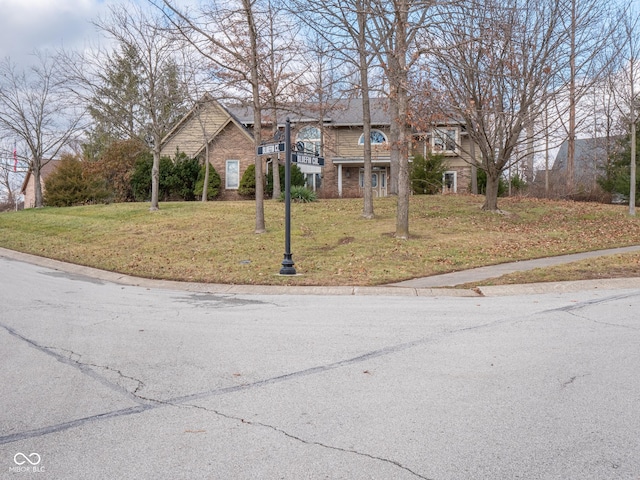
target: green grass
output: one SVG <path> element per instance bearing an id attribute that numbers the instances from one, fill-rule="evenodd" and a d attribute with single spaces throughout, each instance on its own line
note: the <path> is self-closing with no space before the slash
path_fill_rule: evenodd
<path id="1" fill-rule="evenodd" d="M 0 246 L 24 252 L 142 277 L 218 283 L 300 285 L 378 285 L 407 279 L 503 262 L 637 244 L 640 240 L 640 220 L 628 216 L 624 207 L 620 206 L 514 198 L 500 200 L 500 206 L 507 214 L 494 214 L 480 210 L 484 198 L 477 196 L 413 196 L 410 209 L 410 240 L 395 239 L 395 198 L 380 198 L 375 201 L 375 220 L 361 218 L 362 199 L 322 200 L 318 202 L 292 205 L 292 252 L 298 276 L 278 276 L 284 252 L 284 203 L 269 200 L 265 204 L 266 234 L 255 235 L 255 206 L 254 202 L 162 203 L 159 212 L 149 212 L 147 204 L 119 204 L 78 207 L 34 209 L 0 215 Z M 606 273 L 607 265 L 598 265 L 599 275 Z"/>

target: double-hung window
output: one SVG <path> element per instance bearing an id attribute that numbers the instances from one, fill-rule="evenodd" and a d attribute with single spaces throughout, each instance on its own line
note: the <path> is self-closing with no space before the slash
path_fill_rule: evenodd
<path id="1" fill-rule="evenodd" d="M 458 128 L 437 128 L 433 130 L 431 142 L 434 153 L 457 153 L 458 137 Z"/>

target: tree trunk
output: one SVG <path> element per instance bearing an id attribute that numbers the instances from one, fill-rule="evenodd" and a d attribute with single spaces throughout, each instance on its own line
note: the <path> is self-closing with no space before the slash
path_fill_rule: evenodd
<path id="1" fill-rule="evenodd" d="M 160 141 L 154 137 L 153 156 L 153 162 L 151 176 L 152 187 L 150 211 L 155 211 L 159 210 L 159 178 L 160 156 Z"/>
<path id="2" fill-rule="evenodd" d="M 272 200 L 278 200 L 282 189 L 280 182 L 279 171 L 279 155 L 277 152 L 272 160 L 273 185 Z M 273 104 L 272 105 L 272 113 L 273 123 L 272 132 L 274 141 L 278 133 L 277 110 L 275 99 L 275 94 L 272 97 Z"/>
<path id="3" fill-rule="evenodd" d="M 41 181 L 41 159 L 34 159 L 32 173 L 34 181 L 34 200 L 36 208 L 40 208 L 44 206 L 43 199 L 43 195 Z"/>
<path id="4" fill-rule="evenodd" d="M 372 183 L 372 163 L 371 156 L 372 152 L 371 145 L 371 119 L 369 94 L 367 88 L 367 93 L 363 95 L 363 130 L 364 150 L 363 154 L 364 168 L 364 203 L 362 216 L 366 219 L 370 219 L 374 218 L 373 194 Z"/>
<path id="5" fill-rule="evenodd" d="M 498 211 L 497 200 L 498 196 L 499 180 L 500 175 L 493 172 L 487 172 L 486 192 L 485 197 L 485 201 L 482 209 L 487 211 L 496 212 Z"/>
<path id="6" fill-rule="evenodd" d="M 399 159 L 400 152 L 399 151 L 399 122 L 398 124 L 399 117 L 397 101 L 397 92 L 391 96 L 389 104 L 390 118 L 390 146 L 390 176 L 388 186 L 390 195 L 398 195 L 398 181 Z"/>
<path id="7" fill-rule="evenodd" d="M 367 13 L 361 0 L 356 2 L 358 22 L 358 44 L 360 79 L 362 95 L 363 127 L 363 145 L 364 149 L 363 153 L 364 171 L 364 200 L 362 217 L 366 219 L 374 219 L 374 213 L 372 179 L 371 119 L 370 102 L 370 97 L 368 77 L 368 62 L 366 33 Z"/>
<path id="8" fill-rule="evenodd" d="M 205 157 L 203 165 L 205 169 L 203 189 L 201 200 L 203 202 L 208 202 L 208 187 L 210 171 L 209 152 L 209 139 L 207 133 L 206 126 L 203 118 L 202 117 L 202 112 L 203 106 L 198 104 L 197 109 L 197 113 L 198 119 L 200 123 L 205 149 Z"/>
<path id="9" fill-rule="evenodd" d="M 398 188 L 397 211 L 396 238 L 409 239 L 409 207 L 410 189 L 407 132 L 408 104 L 408 92 L 403 88 L 401 88 L 398 103 L 399 134 L 398 139 Z"/>
<path id="10" fill-rule="evenodd" d="M 637 121 L 636 104 L 635 83 L 636 79 L 635 70 L 637 62 L 634 39 L 630 31 L 629 36 L 631 60 L 629 66 L 630 72 L 629 76 L 630 84 L 630 107 L 631 129 L 630 162 L 630 185 L 629 208 L 629 215 L 636 216 L 636 207 L 637 161 L 636 157 L 637 153 Z"/>
<path id="11" fill-rule="evenodd" d="M 476 142 L 472 139 L 470 140 L 471 158 L 471 194 L 478 195 L 477 169 L 476 148 L 475 150 Z"/>
<path id="12" fill-rule="evenodd" d="M 255 166 L 255 193 L 256 211 L 255 234 L 266 233 L 264 210 L 264 189 L 263 178 L 262 157 L 257 155 L 257 147 L 261 142 L 261 111 L 258 87 L 257 82 L 254 86 L 254 144 Z"/>
<path id="13" fill-rule="evenodd" d="M 254 141 L 255 175 L 255 194 L 256 210 L 255 233 L 260 234 L 266 232 L 264 211 L 264 190 L 263 179 L 262 158 L 257 155 L 257 148 L 261 143 L 261 135 L 262 121 L 259 84 L 260 86 L 260 82 L 258 68 L 258 34 L 256 25 L 254 20 L 251 0 L 242 0 L 244 11 L 246 18 L 250 42 L 250 53 L 251 57 L 250 66 L 250 76 L 252 88 L 254 115 L 254 126 L 253 131 Z"/>
<path id="14" fill-rule="evenodd" d="M 203 189 L 202 197 L 201 202 L 208 202 L 208 186 L 210 173 L 209 150 L 209 145 L 208 140 L 205 136 L 205 164 L 204 162 L 205 171 Z"/>
<path id="15" fill-rule="evenodd" d="M 572 0 L 571 4 L 572 12 L 571 10 L 570 66 L 569 99 L 569 126 L 568 139 L 567 162 L 567 195 L 572 196 L 574 192 L 575 182 L 575 151 L 576 129 L 576 0 Z"/>
<path id="16" fill-rule="evenodd" d="M 637 134 L 636 130 L 637 126 L 637 122 L 635 120 L 632 124 L 631 143 L 630 168 L 630 188 L 629 209 L 629 213 L 632 217 L 636 215 L 636 204 L 637 160 L 636 158 L 637 154 L 637 149 L 636 142 Z"/>
<path id="17" fill-rule="evenodd" d="M 408 34 L 408 4 L 401 0 L 397 15 L 397 28 L 395 41 L 396 49 L 393 63 L 395 70 L 392 74 L 394 81 L 394 89 L 397 95 L 396 102 L 397 106 L 395 120 L 392 120 L 398 130 L 397 145 L 398 164 L 397 191 L 398 196 L 397 209 L 396 238 L 409 239 L 409 205 L 410 189 L 408 148 L 409 144 L 408 133 L 409 118 L 408 113 L 408 84 L 409 86 L 407 59 L 408 46 L 407 42 Z"/>

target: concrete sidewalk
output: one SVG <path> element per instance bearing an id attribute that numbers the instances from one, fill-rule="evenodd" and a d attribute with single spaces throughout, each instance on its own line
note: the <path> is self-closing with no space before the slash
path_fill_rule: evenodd
<path id="1" fill-rule="evenodd" d="M 452 287 L 468 283 L 477 282 L 499 277 L 508 274 L 559 265 L 596 257 L 640 251 L 640 245 L 634 246 L 609 249 L 551 257 L 493 265 L 455 272 L 414 279 L 390 284 L 393 286 L 409 288 L 423 288 Z"/>

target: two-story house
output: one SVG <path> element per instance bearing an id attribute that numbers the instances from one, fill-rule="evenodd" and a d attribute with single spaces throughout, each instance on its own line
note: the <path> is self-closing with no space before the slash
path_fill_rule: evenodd
<path id="1" fill-rule="evenodd" d="M 307 185 L 324 198 L 358 197 L 363 195 L 364 145 L 362 118 L 362 107 L 360 99 L 338 100 L 321 109 L 314 105 L 278 112 L 278 125 L 282 128 L 286 117 L 290 119 L 292 126 L 292 140 L 298 145 L 303 144 L 305 149 L 325 158 L 325 166 L 299 165 L 307 180 Z M 204 157 L 206 141 L 209 147 L 209 161 L 222 178 L 222 199 L 238 198 L 237 192 L 242 174 L 256 160 L 252 132 L 254 128 L 252 107 L 226 106 L 206 95 L 195 109 L 189 112 L 163 140 L 162 155 L 173 156 L 177 150 L 194 157 Z M 411 154 L 425 154 L 430 151 L 441 153 L 447 157 L 448 170 L 443 179 L 443 193 L 468 192 L 470 188 L 471 168 L 469 141 L 461 124 L 451 123 L 435 126 L 431 132 L 414 134 L 414 141 L 410 149 Z M 372 134 L 372 184 L 375 196 L 387 196 L 390 167 L 389 141 L 390 119 L 387 99 L 371 99 Z M 265 111 L 262 124 L 262 139 L 271 144 L 273 127 L 271 117 Z M 264 156 L 265 172 L 273 166 L 275 157 Z M 280 163 L 284 159 L 280 153 Z"/>

